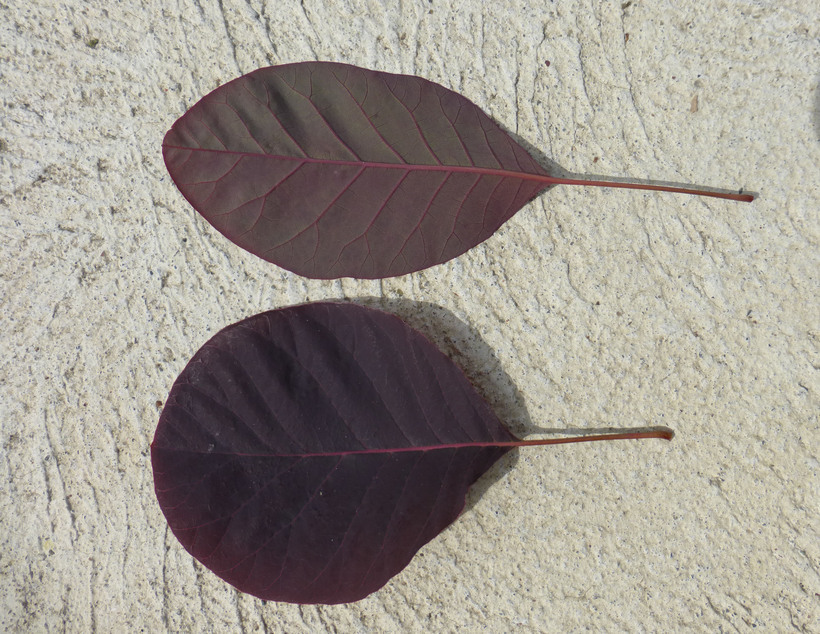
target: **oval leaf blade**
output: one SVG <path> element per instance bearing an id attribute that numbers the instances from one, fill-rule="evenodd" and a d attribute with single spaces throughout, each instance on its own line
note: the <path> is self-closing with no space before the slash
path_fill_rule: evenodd
<path id="1" fill-rule="evenodd" d="M 187 200 L 219 231 L 244 249 L 300 275 L 316 278 L 346 277 L 379 278 L 406 274 L 448 261 L 487 239 L 526 203 L 550 185 L 542 178 L 548 174 L 530 155 L 472 102 L 445 87 L 418 77 L 384 73 L 336 63 L 306 62 L 259 69 L 215 89 L 175 122 L 163 141 L 163 156 L 170 175 Z"/>
<path id="2" fill-rule="evenodd" d="M 196 353 L 174 384 L 160 418 L 151 450 L 157 498 L 172 530 L 184 547 L 208 568 L 240 590 L 267 600 L 330 604 L 357 601 L 378 589 L 407 565 L 417 550 L 449 525 L 462 511 L 469 486 L 517 441 L 492 412 L 459 369 L 426 338 L 393 315 L 351 304 L 315 303 L 266 312 L 223 329 Z"/>

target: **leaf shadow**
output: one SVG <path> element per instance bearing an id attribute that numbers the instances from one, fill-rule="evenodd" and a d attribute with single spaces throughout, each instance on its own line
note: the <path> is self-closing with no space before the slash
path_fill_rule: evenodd
<path id="1" fill-rule="evenodd" d="M 813 121 L 818 142 L 820 142 L 820 75 L 819 73 L 816 81 L 815 96 L 815 106 L 813 116 Z"/>
<path id="2" fill-rule="evenodd" d="M 352 298 L 348 301 L 393 313 L 423 334 L 460 367 L 481 396 L 488 402 L 498 418 L 519 438 L 539 430 L 533 424 L 526 406 L 524 397 L 504 370 L 493 350 L 475 329 L 464 322 L 447 309 L 431 302 L 424 302 L 400 298 L 369 297 Z M 519 451 L 515 450 L 507 453 L 472 485 L 468 493 L 464 511 L 471 510 L 488 489 L 514 468 L 519 458 Z"/>
<path id="3" fill-rule="evenodd" d="M 557 436 L 587 436 L 613 432 L 623 433 L 668 430 L 665 426 L 641 427 L 579 427 L 563 428 L 541 427 L 534 424 L 531 418 L 523 395 L 503 368 L 493 349 L 485 342 L 480 333 L 457 317 L 449 310 L 435 303 L 396 298 L 363 296 L 342 300 L 395 314 L 424 335 L 452 360 L 462 370 L 481 396 L 487 401 L 497 416 L 517 438 L 525 438 L 533 434 L 547 434 Z M 471 486 L 467 495 L 464 511 L 471 510 L 491 486 L 503 478 L 518 464 L 519 450 L 513 450 L 503 456 Z"/>

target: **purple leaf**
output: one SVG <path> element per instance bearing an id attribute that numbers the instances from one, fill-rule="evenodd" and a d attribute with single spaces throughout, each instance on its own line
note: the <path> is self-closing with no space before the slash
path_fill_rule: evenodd
<path id="1" fill-rule="evenodd" d="M 472 102 L 449 89 L 417 77 L 389 74 L 336 63 L 307 62 L 260 69 L 217 88 L 176 121 L 162 143 L 167 170 L 187 200 L 220 232 L 246 250 L 301 275 L 316 278 L 382 278 L 413 272 L 450 260 L 487 239 L 533 197 L 554 184 L 590 185 L 683 192 L 751 202 L 753 195 L 720 193 L 700 189 L 557 177 L 549 174 L 517 143 Z"/>
<path id="2" fill-rule="evenodd" d="M 223 329 L 197 352 L 175 382 L 162 413 L 151 448 L 156 494 L 172 531 L 187 550 L 213 572 L 242 591 L 267 600 L 303 603 L 337 603 L 357 601 L 378 589 L 408 564 L 415 552 L 450 524 L 462 511 L 468 489 L 497 459 L 516 446 L 617 438 L 671 437 L 668 431 L 529 441 L 518 440 L 506 429 L 456 366 L 423 336 L 393 315 L 351 304 L 317 303 L 266 312 Z"/>

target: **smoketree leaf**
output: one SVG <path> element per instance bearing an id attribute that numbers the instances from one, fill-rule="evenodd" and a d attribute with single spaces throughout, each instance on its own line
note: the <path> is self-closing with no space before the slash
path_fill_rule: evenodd
<path id="1" fill-rule="evenodd" d="M 462 513 L 468 488 L 501 456 L 520 443 L 502 424 L 455 364 L 426 338 L 393 315 L 351 304 L 315 303 L 265 312 L 223 329 L 196 353 L 174 384 L 160 418 L 151 449 L 156 495 L 173 533 L 195 558 L 238 589 L 264 599 L 300 603 L 340 603 L 358 600 L 377 590 L 407 565 L 416 552 Z"/>
<path id="2" fill-rule="evenodd" d="M 163 155 L 168 171 L 184 196 L 209 222 L 233 242 L 255 254 L 303 276 L 318 278 L 380 278 L 406 274 L 448 261 L 487 239 L 526 203 L 548 187 L 558 184 L 601 186 L 684 193 L 750 202 L 755 195 L 687 186 L 573 178 L 550 174 L 471 101 L 445 87 L 418 77 L 390 74 L 337 63 L 306 62 L 259 69 L 213 90 L 176 121 L 163 140 Z"/>
<path id="3" fill-rule="evenodd" d="M 537 177 L 547 175 L 542 167 L 472 102 L 452 91 L 422 78 L 377 72 L 337 63 L 309 62 L 260 69 L 225 84 L 202 99 L 174 124 L 162 143 L 167 170 L 187 200 L 218 230 L 242 248 L 301 275 L 316 278 L 358 277 L 379 278 L 404 274 L 448 261 L 487 239 L 529 200 L 550 185 Z"/>
<path id="4" fill-rule="evenodd" d="M 418 332 L 393 315 L 351 304 L 317 303 L 279 309 L 252 317 L 221 330 L 194 355 L 174 384 L 160 418 L 151 448 L 156 495 L 170 527 L 183 546 L 210 570 L 239 589 L 266 600 L 330 604 L 356 601 L 375 591 L 405 567 L 418 550 L 451 523 L 463 510 L 468 489 L 494 462 L 514 447 L 623 439 L 673 438 L 672 429 L 658 428 L 520 441 L 500 422 L 455 364 Z"/>

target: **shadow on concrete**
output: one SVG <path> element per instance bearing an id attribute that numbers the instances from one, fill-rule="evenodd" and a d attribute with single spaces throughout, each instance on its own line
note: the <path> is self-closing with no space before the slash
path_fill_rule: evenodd
<path id="1" fill-rule="evenodd" d="M 492 404 L 495 414 L 518 437 L 538 430 L 533 426 L 523 397 L 507 373 L 503 371 L 495 354 L 478 332 L 463 322 L 450 311 L 434 303 L 414 301 L 400 298 L 360 297 L 347 300 L 361 305 L 395 314 L 424 335 L 460 367 L 481 396 L 486 399 L 491 394 L 502 399 L 495 398 Z M 471 509 L 491 486 L 506 475 L 518 462 L 518 451 L 514 450 L 504 455 L 471 487 L 467 497 L 465 511 Z M 474 368 L 492 368 L 491 372 L 476 372 Z M 513 426 L 508 425 L 508 421 L 516 421 Z M 463 345 L 466 340 L 470 345 Z"/>
<path id="2" fill-rule="evenodd" d="M 820 142 L 820 76 L 819 74 L 816 83 L 814 105 L 813 120 L 817 141 Z"/>
<path id="3" fill-rule="evenodd" d="M 448 310 L 434 303 L 397 298 L 385 298 L 364 296 L 331 301 L 345 301 L 391 313 L 399 317 L 424 335 L 460 367 L 481 396 L 489 401 L 496 415 L 517 437 L 524 438 L 534 434 L 549 434 L 559 436 L 590 436 L 613 432 L 624 433 L 655 430 L 669 430 L 665 427 L 607 428 L 547 428 L 534 425 L 527 409 L 524 397 L 504 370 L 494 352 L 477 331 L 465 323 Z M 491 486 L 501 479 L 515 467 L 519 459 L 518 450 L 513 450 L 501 457 L 469 490 L 466 501 L 465 510 L 470 510 Z M 475 368 L 484 368 L 479 373 Z"/>

